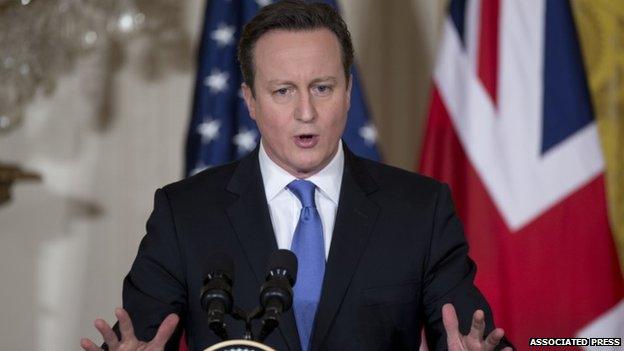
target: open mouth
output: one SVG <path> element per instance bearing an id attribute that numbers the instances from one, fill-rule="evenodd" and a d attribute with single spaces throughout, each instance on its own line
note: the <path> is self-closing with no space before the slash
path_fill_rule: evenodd
<path id="1" fill-rule="evenodd" d="M 318 135 L 310 134 L 301 134 L 294 137 L 295 143 L 298 146 L 304 148 L 309 148 L 313 147 L 317 144 L 318 140 Z"/>

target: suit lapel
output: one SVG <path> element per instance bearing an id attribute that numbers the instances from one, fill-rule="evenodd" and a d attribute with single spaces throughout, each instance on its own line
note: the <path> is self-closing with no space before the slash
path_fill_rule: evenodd
<path id="1" fill-rule="evenodd" d="M 345 164 L 339 202 L 328 260 L 325 273 L 322 294 L 317 313 L 312 341 L 312 349 L 318 349 L 322 344 L 339 309 L 366 246 L 377 216 L 379 209 L 377 205 L 368 199 L 367 195 L 375 191 L 377 186 L 357 157 L 355 157 L 345 146 Z"/>
<path id="2" fill-rule="evenodd" d="M 256 277 L 258 289 L 265 279 L 265 272 L 268 256 L 278 249 L 272 225 L 258 161 L 258 147 L 251 155 L 241 160 L 228 185 L 226 190 L 238 195 L 238 199 L 231 204 L 226 210 L 229 220 L 235 231 L 249 265 Z M 294 316 L 292 309 L 282 316 L 279 328 L 290 349 L 295 351 L 300 349 Z"/>

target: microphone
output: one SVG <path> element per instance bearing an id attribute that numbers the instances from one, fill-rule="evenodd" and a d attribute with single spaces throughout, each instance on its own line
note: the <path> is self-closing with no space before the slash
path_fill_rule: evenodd
<path id="1" fill-rule="evenodd" d="M 223 340 L 227 340 L 228 338 L 224 320 L 226 314 L 231 312 L 233 303 L 232 294 L 232 287 L 234 272 L 234 265 L 232 259 L 224 253 L 217 253 L 208 258 L 208 264 L 209 270 L 203 282 L 203 286 L 201 290 L 200 299 L 201 306 L 208 314 L 208 320 L 209 328 L 218 336 Z"/>
<path id="2" fill-rule="evenodd" d="M 297 270 L 297 259 L 293 252 L 282 249 L 270 254 L 265 283 L 261 286 L 260 297 L 260 301 L 264 311 L 264 315 L 262 319 L 262 328 L 258 337 L 258 341 L 263 341 L 279 324 L 280 315 L 292 307 L 293 297 L 293 293 L 292 288 L 296 282 Z"/>

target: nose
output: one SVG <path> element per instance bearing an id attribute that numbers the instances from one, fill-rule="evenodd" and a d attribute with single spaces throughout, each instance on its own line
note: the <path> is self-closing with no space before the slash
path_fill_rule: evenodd
<path id="1" fill-rule="evenodd" d="M 295 111 L 295 119 L 302 122 L 308 123 L 313 121 L 316 117 L 316 111 L 313 98 L 311 94 L 307 93 L 301 93 L 299 97 Z"/>

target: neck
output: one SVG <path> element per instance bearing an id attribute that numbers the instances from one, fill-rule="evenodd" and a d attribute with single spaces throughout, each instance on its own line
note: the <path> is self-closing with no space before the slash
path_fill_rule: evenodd
<path id="1" fill-rule="evenodd" d="M 305 179 L 310 177 L 316 174 L 322 170 L 333 160 L 337 153 L 340 146 L 340 139 L 330 157 L 329 157 L 321 163 L 309 169 L 297 169 L 284 164 L 271 153 L 269 151 L 265 146 L 264 148 L 264 144 L 261 140 L 262 147 L 265 153 L 272 162 L 280 168 L 293 176 L 298 179 Z"/>

